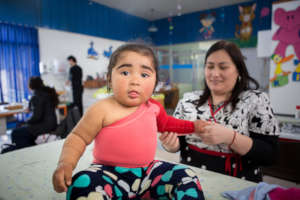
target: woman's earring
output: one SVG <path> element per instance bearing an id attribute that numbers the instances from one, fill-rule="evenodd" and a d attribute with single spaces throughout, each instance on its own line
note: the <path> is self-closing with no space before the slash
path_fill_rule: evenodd
<path id="1" fill-rule="evenodd" d="M 238 80 L 240 83 L 241 79 L 241 76 L 238 76 Z"/>

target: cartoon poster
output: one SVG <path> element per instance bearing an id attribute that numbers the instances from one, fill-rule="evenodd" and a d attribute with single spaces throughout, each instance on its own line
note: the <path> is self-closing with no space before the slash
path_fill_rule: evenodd
<path id="1" fill-rule="evenodd" d="M 233 43 L 234 42 L 241 47 L 255 47 L 257 43 L 257 37 L 253 32 L 253 21 L 255 18 L 256 3 L 254 3 L 254 4 L 246 6 L 240 6 L 242 5 L 237 6 L 237 8 L 239 12 L 239 16 L 238 16 L 240 23 L 236 25 L 235 35 L 235 39 L 232 39 Z"/>
<path id="2" fill-rule="evenodd" d="M 94 43 L 92 40 L 90 43 L 90 47 L 88 48 L 87 53 L 88 54 L 87 58 L 91 59 L 98 60 L 99 56 L 98 52 L 94 49 Z"/>
<path id="3" fill-rule="evenodd" d="M 205 40 L 210 39 L 211 39 L 214 31 L 213 23 L 215 22 L 216 17 L 216 13 L 214 12 L 207 14 L 201 14 L 200 19 L 200 21 L 202 25 L 201 29 L 199 31 L 202 35 Z"/>
<path id="4" fill-rule="evenodd" d="M 103 51 L 103 56 L 109 59 L 112 53 L 112 48 L 114 47 L 110 46 L 107 51 L 105 48 Z"/>
<path id="5" fill-rule="evenodd" d="M 271 35 L 272 35 L 271 49 L 272 53 L 270 65 L 270 75 L 269 79 L 270 83 L 270 87 L 269 91 L 272 105 L 275 112 L 283 114 L 294 114 L 296 105 L 300 105 L 300 1 L 293 1 L 291 2 L 273 4 L 272 10 L 273 14 Z"/>

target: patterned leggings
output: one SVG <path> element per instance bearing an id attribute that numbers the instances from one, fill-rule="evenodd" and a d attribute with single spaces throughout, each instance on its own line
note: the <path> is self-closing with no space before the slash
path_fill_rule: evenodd
<path id="1" fill-rule="evenodd" d="M 204 200 L 204 198 L 200 183 L 195 173 L 190 169 L 183 165 L 178 165 L 162 161 L 153 161 L 148 167 L 140 168 L 129 168 L 100 165 L 93 164 L 87 169 L 78 173 L 73 177 L 72 184 L 68 189 L 67 196 L 67 200 L 83 200 L 114 199 L 118 200 L 127 199 L 154 199 L 165 200 L 169 199 L 182 200 L 191 200 L 195 199 L 200 200 Z"/>

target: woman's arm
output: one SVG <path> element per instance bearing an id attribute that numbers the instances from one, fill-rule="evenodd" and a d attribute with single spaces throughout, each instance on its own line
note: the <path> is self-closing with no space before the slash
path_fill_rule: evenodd
<path id="1" fill-rule="evenodd" d="M 261 165 L 269 165 L 273 164 L 276 160 L 278 156 L 279 150 L 278 136 L 272 136 L 259 134 L 251 132 L 250 135 L 253 141 L 253 144 L 251 148 L 244 156 L 246 158 Z"/>
<path id="2" fill-rule="evenodd" d="M 241 134 L 237 132 L 232 131 L 230 130 L 232 133 L 232 138 L 233 139 L 229 140 L 229 144 L 227 141 L 227 145 L 231 145 L 228 147 L 236 153 L 243 156 L 249 152 L 253 145 L 253 140 L 249 137 Z"/>
<path id="3" fill-rule="evenodd" d="M 226 127 L 220 124 L 216 123 L 212 123 L 204 127 L 204 133 L 196 133 L 201 139 L 203 143 L 210 145 L 225 144 L 229 145 L 232 150 L 238 154 L 243 155 L 244 155 L 249 152 L 252 146 L 253 141 L 250 137 L 240 134 L 232 129 Z"/>
<path id="4" fill-rule="evenodd" d="M 259 134 L 251 132 L 249 137 L 238 133 L 234 133 L 236 134 L 235 139 L 228 144 L 229 145 L 231 144 L 230 148 L 235 152 L 240 155 L 241 155 L 245 158 L 257 163 L 260 165 L 271 165 L 276 160 L 278 153 L 279 149 L 278 144 L 278 136 L 272 136 Z"/>
<path id="5" fill-rule="evenodd" d="M 32 124 L 40 122 L 42 120 L 44 111 L 44 101 L 43 97 L 35 96 L 34 95 L 30 101 L 31 109 L 33 106 L 33 110 L 29 110 L 32 111 L 32 116 L 27 121 L 27 123 Z"/>
<path id="6" fill-rule="evenodd" d="M 253 141 L 253 144 L 250 150 L 245 155 L 246 158 L 250 159 L 254 162 L 256 162 L 261 165 L 268 165 L 273 163 L 276 158 L 278 154 L 278 141 L 279 129 L 277 120 L 274 115 L 272 107 L 271 107 L 269 98 L 267 94 L 262 92 L 257 92 L 255 95 L 256 99 L 253 100 L 253 107 L 249 111 L 248 120 L 248 124 L 250 136 Z"/>

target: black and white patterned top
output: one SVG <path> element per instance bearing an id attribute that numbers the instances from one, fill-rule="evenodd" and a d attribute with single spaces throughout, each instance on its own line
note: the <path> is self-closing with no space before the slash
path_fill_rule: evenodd
<path id="1" fill-rule="evenodd" d="M 279 135 L 279 129 L 277 120 L 274 116 L 272 108 L 271 108 L 269 99 L 266 93 L 256 90 L 250 90 L 240 93 L 239 100 L 233 112 L 232 111 L 232 107 L 230 103 L 218 111 L 214 116 L 216 122 L 234 130 L 241 134 L 251 137 L 253 140 L 253 146 L 249 153 L 244 156 L 248 161 L 251 160 L 257 160 L 254 170 L 257 170 L 258 166 L 262 164 L 258 160 L 262 160 L 269 155 L 266 153 L 264 157 L 265 144 L 270 145 L 270 155 L 276 144 L 274 138 Z M 185 93 L 183 97 L 179 102 L 174 113 L 174 117 L 187 120 L 194 121 L 198 119 L 205 120 L 214 120 L 211 114 L 210 107 L 207 102 L 201 106 L 197 108 L 197 101 L 200 97 L 202 91 L 195 91 L 193 92 Z M 207 145 L 201 142 L 201 138 L 193 134 L 184 136 L 184 143 L 182 138 L 180 138 L 181 148 L 181 159 L 186 161 L 188 164 L 195 163 L 194 157 L 188 155 L 190 154 L 188 146 L 186 145 L 191 144 L 202 149 L 226 153 L 232 153 L 227 144 L 211 145 Z M 198 161 L 202 167 L 205 162 Z M 268 138 L 272 138 L 270 142 Z M 221 170 L 215 170 L 219 172 Z M 242 178 L 245 175 L 241 175 Z M 267 137 L 272 136 L 274 137 Z"/>
<path id="2" fill-rule="evenodd" d="M 215 118 L 218 123 L 223 125 L 226 127 L 231 128 L 243 135 L 250 136 L 250 131 L 258 134 L 269 135 L 279 135 L 279 130 L 277 121 L 273 114 L 272 108 L 270 106 L 270 102 L 268 96 L 264 93 L 257 90 L 249 90 L 241 94 L 239 98 L 240 99 L 236 106 L 235 110 L 231 114 L 231 105 L 229 104 L 215 114 Z M 201 92 L 196 90 L 195 92 L 185 93 L 183 98 L 179 102 L 174 113 L 174 117 L 187 120 L 194 121 L 198 119 L 205 120 L 213 120 L 208 103 L 205 104 L 198 108 L 196 108 L 196 104 L 195 100 L 199 99 Z M 200 138 L 194 135 L 187 135 L 186 139 L 188 143 L 205 149 L 212 150 L 220 152 L 230 153 L 232 151 L 229 150 L 227 145 L 207 145 L 202 143 Z"/>

